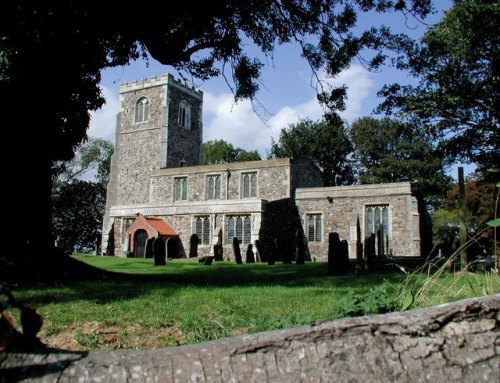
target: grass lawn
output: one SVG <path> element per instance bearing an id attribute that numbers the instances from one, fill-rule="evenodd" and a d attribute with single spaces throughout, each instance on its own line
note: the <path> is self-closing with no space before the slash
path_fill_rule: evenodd
<path id="1" fill-rule="evenodd" d="M 302 265 L 235 264 L 228 262 L 215 262 L 210 266 L 191 261 L 168 261 L 166 266 L 155 267 L 151 259 L 130 259 L 78 255 L 73 258 L 111 273 L 89 279 L 84 276 L 65 282 L 37 283 L 33 282 L 7 286 L 19 300 L 37 309 L 45 320 L 40 336 L 43 342 L 51 346 L 73 350 L 128 348 L 154 348 L 200 342 L 239 334 L 299 326 L 320 320 L 333 319 L 348 315 L 368 314 L 400 309 L 404 292 L 415 291 L 425 286 L 430 291 L 412 307 L 436 304 L 452 300 L 500 292 L 500 277 L 492 274 L 468 274 L 458 279 L 454 274 L 444 274 L 434 281 L 425 285 L 426 274 L 418 274 L 409 278 L 402 272 L 380 272 L 353 276 L 327 276 L 327 263 L 309 263 Z"/>

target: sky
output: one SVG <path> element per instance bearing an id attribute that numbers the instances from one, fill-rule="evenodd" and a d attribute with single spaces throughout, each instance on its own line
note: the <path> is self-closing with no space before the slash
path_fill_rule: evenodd
<path id="1" fill-rule="evenodd" d="M 299 48 L 293 44 L 277 47 L 272 60 L 265 61 L 266 65 L 262 70 L 259 92 L 257 98 L 263 107 L 258 114 L 253 108 L 249 100 L 236 103 L 229 87 L 222 76 L 203 82 L 199 80 L 189 85 L 193 85 L 204 92 L 203 117 L 203 141 L 221 139 L 245 150 L 257 150 L 263 158 L 267 155 L 273 139 L 277 140 L 282 129 L 304 118 L 320 120 L 324 112 L 317 100 L 312 73 L 306 61 L 300 57 Z M 119 107 L 119 84 L 170 73 L 178 78 L 177 71 L 152 59 L 135 61 L 126 66 L 104 70 L 102 74 L 101 88 L 106 101 L 104 107 L 92 114 L 88 135 L 106 139 L 114 143 L 116 117 Z M 382 100 L 375 96 L 384 84 L 393 82 L 406 83 L 410 81 L 404 73 L 385 67 L 377 72 L 369 72 L 358 62 L 353 62 L 351 66 L 334 79 L 325 78 L 324 73 L 320 73 L 320 77 L 333 85 L 344 85 L 348 86 L 346 108 L 340 115 L 349 123 L 360 117 L 372 115 L 373 110 Z M 423 24 L 414 19 L 409 19 L 400 14 L 365 15 L 360 21 L 360 27 L 384 23 L 394 30 L 418 38 L 424 33 L 428 25 Z M 425 20 L 425 24 L 433 24 L 442 17 L 442 12 L 452 6 L 452 0 L 435 0 L 438 12 Z M 262 119 L 259 115 L 265 114 L 266 118 Z M 470 167 L 466 167 L 466 174 L 470 171 Z"/>

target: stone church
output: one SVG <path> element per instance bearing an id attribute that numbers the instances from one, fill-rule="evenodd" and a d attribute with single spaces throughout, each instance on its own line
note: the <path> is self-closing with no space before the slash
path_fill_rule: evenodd
<path id="1" fill-rule="evenodd" d="M 356 257 L 356 245 L 376 233 L 378 253 L 389 256 L 404 256 L 413 257 L 421 255 L 421 207 L 415 185 L 408 183 L 323 187 L 319 170 L 306 159 L 279 159 L 207 165 L 201 165 L 203 93 L 166 74 L 162 76 L 120 85 L 120 110 L 117 116 L 115 151 L 112 160 L 103 227 L 102 249 L 108 254 L 123 257 L 150 257 L 157 253 L 172 258 L 200 257 L 214 255 L 216 259 L 234 260 L 233 239 L 238 238 L 243 256 L 248 246 L 252 243 L 257 260 L 265 261 L 272 256 L 277 260 L 296 255 L 298 245 L 305 251 L 307 259 L 326 260 L 328 251 L 328 233 L 337 232 L 348 244 L 350 258 Z"/>

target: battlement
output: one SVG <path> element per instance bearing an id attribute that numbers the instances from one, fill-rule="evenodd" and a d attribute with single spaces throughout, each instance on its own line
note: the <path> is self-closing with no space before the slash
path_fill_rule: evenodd
<path id="1" fill-rule="evenodd" d="M 174 76 L 169 73 L 159 76 L 155 76 L 150 78 L 139 80 L 127 83 L 122 83 L 120 86 L 120 94 L 144 89 L 154 87 L 165 85 L 173 86 L 184 91 L 197 98 L 202 99 L 203 95 L 202 91 L 193 87 L 188 86 L 187 84 L 180 79 L 176 79 Z"/>

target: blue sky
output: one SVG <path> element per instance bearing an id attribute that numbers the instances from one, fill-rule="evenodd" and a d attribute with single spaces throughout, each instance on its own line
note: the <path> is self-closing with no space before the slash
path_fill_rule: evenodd
<path id="1" fill-rule="evenodd" d="M 230 89 L 223 78 L 215 78 L 206 82 L 196 81 L 193 85 L 204 91 L 204 109 L 203 113 L 204 141 L 215 139 L 222 139 L 246 150 L 257 150 L 262 156 L 266 155 L 271 145 L 271 138 L 278 139 L 280 131 L 291 123 L 296 123 L 301 118 L 320 119 L 324 113 L 316 98 L 316 91 L 312 84 L 312 74 L 305 60 L 301 58 L 298 46 L 286 45 L 277 48 L 272 61 L 268 61 L 262 71 L 261 88 L 257 97 L 269 114 L 265 123 L 254 111 L 249 101 L 243 101 L 235 104 Z M 176 71 L 153 60 L 147 63 L 141 60 L 124 67 L 109 69 L 103 72 L 101 86 L 106 99 L 106 105 L 100 110 L 92 114 L 89 135 L 104 138 L 114 142 L 114 134 L 116 115 L 119 105 L 118 98 L 119 84 L 169 73 L 177 77 Z M 334 85 L 347 85 L 348 89 L 347 110 L 341 114 L 349 123 L 359 117 L 371 115 L 374 108 L 381 100 L 376 97 L 377 91 L 386 83 L 398 82 L 406 84 L 409 80 L 405 74 L 385 67 L 377 73 L 369 72 L 358 62 L 353 62 L 350 68 L 334 79 L 327 79 L 321 74 L 322 78 Z M 360 19 L 360 26 L 385 23 L 395 30 L 418 38 L 425 32 L 426 26 L 413 19 L 409 19 L 400 14 L 385 14 L 379 15 L 369 14 Z M 431 24 L 441 19 L 442 11 L 452 6 L 452 0 L 436 0 L 435 5 L 440 8 L 438 13 L 429 17 L 425 22 Z"/>

